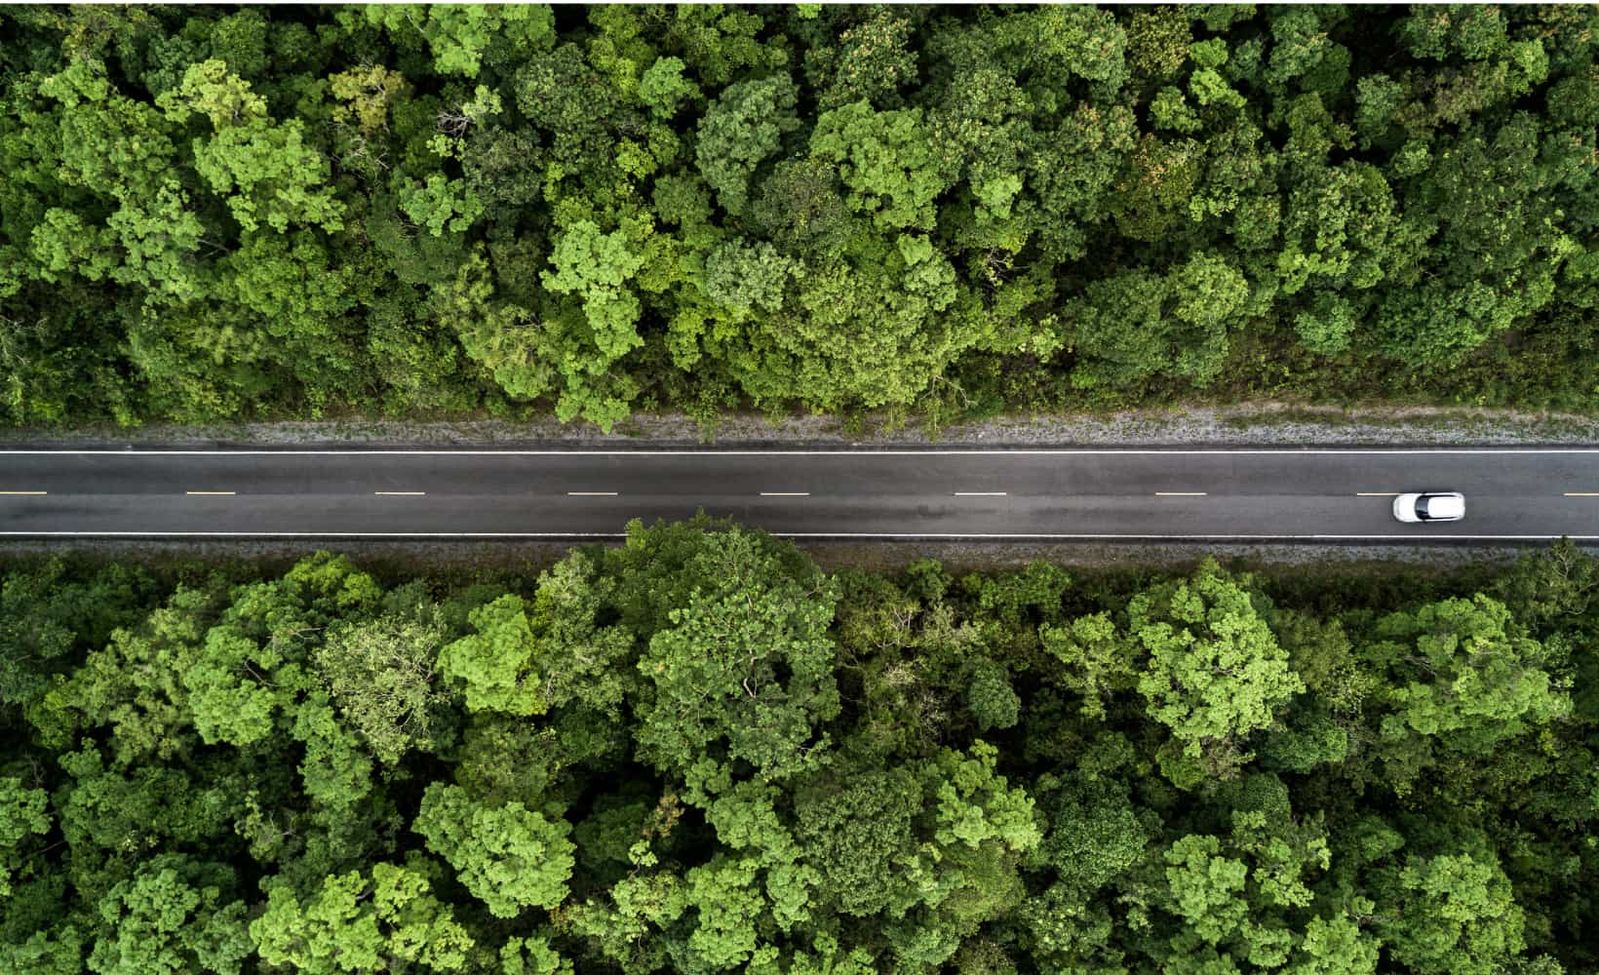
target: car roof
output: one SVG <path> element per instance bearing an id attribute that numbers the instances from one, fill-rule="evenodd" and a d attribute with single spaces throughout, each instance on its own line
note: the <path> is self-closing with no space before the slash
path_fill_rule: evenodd
<path id="1" fill-rule="evenodd" d="M 1428 516 L 1432 518 L 1449 518 L 1462 517 L 1464 513 L 1464 499 L 1460 494 L 1432 494 L 1426 496 L 1426 511 Z"/>

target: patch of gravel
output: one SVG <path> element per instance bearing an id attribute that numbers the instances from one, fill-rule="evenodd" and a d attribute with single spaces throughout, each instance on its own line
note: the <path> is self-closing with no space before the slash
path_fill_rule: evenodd
<path id="1" fill-rule="evenodd" d="M 1475 545 L 1335 545 L 1058 542 L 931 541 L 911 542 L 806 541 L 797 544 L 823 569 L 895 572 L 922 558 L 936 558 L 954 572 L 1003 570 L 1041 560 L 1077 568 L 1187 570 L 1208 556 L 1238 568 L 1268 571 L 1304 567 L 1335 567 L 1340 571 L 1390 572 L 1420 567 L 1445 572 L 1486 564 L 1507 565 L 1526 552 L 1546 547 L 1533 543 L 1495 547 Z M 318 551 L 338 552 L 396 578 L 419 572 L 451 572 L 535 575 L 585 543 L 523 540 L 462 540 L 458 541 L 230 539 L 191 541 L 151 539 L 82 538 L 70 539 L 17 539 L 0 541 L 0 558 L 68 552 L 104 560 L 229 563 L 246 560 L 285 570 L 295 561 Z"/>
<path id="2" fill-rule="evenodd" d="M 842 542 L 801 545 L 820 566 L 831 571 L 850 568 L 873 571 L 895 572 L 922 558 L 936 558 L 953 572 L 1019 568 L 1038 560 L 1074 567 L 1105 569 L 1156 569 L 1183 572 L 1208 557 L 1239 568 L 1267 570 L 1309 566 L 1336 566 L 1341 570 L 1384 572 L 1421 566 L 1445 572 L 1482 564 L 1509 565 L 1526 552 L 1548 547 L 1542 543 L 1499 547 L 1475 545 L 1314 545 L 1239 543 L 1146 543 L 1124 544 L 1096 542 L 947 542 L 927 543 L 886 542 L 873 544 Z"/>
<path id="3" fill-rule="evenodd" d="M 1120 446 L 1377 445 L 1430 445 L 1599 444 L 1599 417 L 1570 414 L 1440 407 L 1319 407 L 1277 402 L 1255 402 L 1250 404 L 1115 412 L 999 417 L 953 424 L 934 431 L 916 423 L 894 426 L 880 416 L 849 421 L 829 416 L 801 415 L 773 418 L 752 414 L 729 414 L 710 426 L 679 413 L 638 414 L 606 433 L 587 423 L 562 424 L 548 416 L 523 422 L 486 419 L 457 419 L 417 422 L 354 417 L 313 421 L 287 421 L 200 426 L 152 425 L 130 429 L 102 426 L 70 430 L 18 429 L 0 431 L 0 443 L 63 446 L 87 445 L 464 447 L 571 446 L 891 446 L 984 445 L 1007 446 L 1087 445 Z"/>

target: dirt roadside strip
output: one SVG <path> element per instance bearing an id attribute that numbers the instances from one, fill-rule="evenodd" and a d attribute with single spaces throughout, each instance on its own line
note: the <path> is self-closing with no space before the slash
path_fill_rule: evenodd
<path id="1" fill-rule="evenodd" d="M 362 417 L 192 426 L 156 424 L 135 428 L 22 429 L 0 430 L 0 444 L 79 447 L 95 444 L 191 446 L 344 446 L 401 447 L 569 445 L 576 448 L 607 446 L 798 446 L 1082 445 L 1162 446 L 1337 445 L 1474 446 L 1529 444 L 1599 444 L 1599 416 L 1441 407 L 1384 407 L 1332 408 L 1268 402 L 1234 406 L 1057 415 L 1011 416 L 952 424 L 933 433 L 914 422 L 893 428 L 880 417 L 849 423 L 833 417 L 801 415 L 772 419 L 755 414 L 728 415 L 709 428 L 685 414 L 637 414 L 606 434 L 588 423 L 562 424 L 547 416 L 524 422 L 487 419 L 403 421 Z"/>

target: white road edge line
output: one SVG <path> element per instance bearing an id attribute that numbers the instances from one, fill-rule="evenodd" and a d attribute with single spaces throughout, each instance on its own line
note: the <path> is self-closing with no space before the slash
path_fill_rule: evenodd
<path id="1" fill-rule="evenodd" d="M 135 457 L 146 456 L 408 456 L 558 456 L 562 455 L 613 456 L 717 456 L 834 455 L 858 457 L 960 455 L 994 456 L 1005 455 L 1305 455 L 1418 455 L 1599 454 L 1599 447 L 1555 448 L 1249 448 L 1238 449 L 1072 448 L 965 449 L 943 450 L 867 449 L 784 449 L 672 450 L 650 449 L 628 450 L 562 450 L 512 449 L 410 450 L 380 449 L 376 450 L 328 449 L 267 450 L 257 449 L 226 450 L 160 449 L 80 450 L 0 449 L 0 455 L 62 455 Z"/>
<path id="2" fill-rule="evenodd" d="M 1567 538 L 1577 541 L 1599 541 L 1599 535 L 1544 535 L 1344 534 L 1197 534 L 1191 535 L 1091 533 L 901 533 L 889 532 L 779 532 L 769 534 L 789 538 L 947 539 L 1142 540 L 1146 541 L 1195 540 L 1226 541 L 1230 540 L 1361 541 L 1387 540 L 1429 544 L 1445 541 L 1546 541 Z M 339 538 L 538 538 L 561 539 L 588 538 L 627 538 L 627 532 L 331 532 L 203 531 L 29 531 L 0 530 L 0 536 L 41 537 L 267 537 L 296 538 L 322 537 Z"/>
<path id="3" fill-rule="evenodd" d="M 45 491 L 33 491 L 9 490 L 7 491 L 0 491 L 0 496 L 45 496 L 49 493 Z"/>
<path id="4" fill-rule="evenodd" d="M 760 497 L 809 497 L 811 492 L 760 492 Z"/>
<path id="5" fill-rule="evenodd" d="M 1356 497 L 1395 497 L 1402 492 L 1357 492 Z"/>
<path id="6" fill-rule="evenodd" d="M 237 492 L 231 491 L 186 491 L 185 494 L 189 496 L 235 496 Z"/>
<path id="7" fill-rule="evenodd" d="M 425 496 L 427 492 L 419 491 L 373 491 L 374 496 Z"/>
<path id="8" fill-rule="evenodd" d="M 1004 497 L 1008 496 L 1007 492 L 958 492 L 953 492 L 953 496 L 960 497 Z"/>
<path id="9" fill-rule="evenodd" d="M 613 496 L 617 496 L 620 492 L 610 491 L 568 491 L 567 496 L 586 497 Z"/>
<path id="10" fill-rule="evenodd" d="M 1599 492 L 1566 492 L 1563 496 L 1567 497 L 1578 498 L 1599 497 Z"/>
<path id="11" fill-rule="evenodd" d="M 1208 492 L 1155 492 L 1155 497 L 1201 497 L 1208 496 Z"/>

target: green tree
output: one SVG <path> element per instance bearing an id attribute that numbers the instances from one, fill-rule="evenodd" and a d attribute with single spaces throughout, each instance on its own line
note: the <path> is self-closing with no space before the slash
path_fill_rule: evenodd
<path id="1" fill-rule="evenodd" d="M 1432 761 L 1436 752 L 1487 755 L 1512 738 L 1570 714 L 1571 702 L 1562 682 L 1548 671 L 1557 663 L 1555 649 L 1523 635 L 1504 605 L 1480 593 L 1470 600 L 1452 599 L 1420 607 L 1415 613 L 1394 613 L 1377 622 L 1377 641 L 1366 653 L 1393 674 L 1383 695 L 1387 708 L 1379 726 L 1390 777 L 1403 788 Z"/>
<path id="2" fill-rule="evenodd" d="M 1468 853 L 1405 857 L 1403 864 L 1387 872 L 1379 888 L 1379 905 L 1387 910 L 1379 927 L 1392 957 L 1412 971 L 1425 974 L 1449 972 L 1483 975 L 1504 970 L 1523 949 L 1523 911 L 1515 902 L 1513 891 L 1497 862 L 1491 857 L 1485 860 Z"/>
<path id="3" fill-rule="evenodd" d="M 1150 716 L 1170 728 L 1184 755 L 1194 760 L 1203 757 L 1214 771 L 1227 775 L 1245 756 L 1238 754 L 1243 739 L 1252 732 L 1272 725 L 1276 711 L 1305 686 L 1288 665 L 1288 657 L 1253 604 L 1246 586 L 1229 576 L 1209 560 L 1190 579 L 1163 585 L 1134 597 L 1127 608 L 1132 634 L 1150 655 L 1137 688 L 1147 702 Z"/>
<path id="4" fill-rule="evenodd" d="M 239 973 L 252 949 L 246 931 L 244 902 L 225 899 L 234 879 L 228 869 L 194 862 L 170 853 L 155 858 L 141 868 L 136 876 L 112 887 L 96 906 L 105 931 L 96 941 L 87 959 L 88 970 L 99 975 L 168 975 L 199 970 L 227 975 Z"/>
<path id="5" fill-rule="evenodd" d="M 51 822 L 46 812 L 47 796 L 43 790 L 26 787 L 21 779 L 3 776 L 0 780 L 0 896 L 8 897 L 13 893 L 12 878 L 21 871 L 29 837 L 48 833 Z"/>
<path id="6" fill-rule="evenodd" d="M 157 100 L 169 120 L 182 124 L 197 114 L 208 118 L 214 134 L 194 140 L 194 168 L 215 193 L 223 196 L 234 219 L 248 232 L 263 223 L 282 233 L 292 222 L 333 231 L 342 229 L 343 206 L 334 198 L 326 157 L 306 142 L 303 122 L 295 118 L 276 124 L 267 116 L 265 99 L 253 92 L 249 84 L 230 72 L 225 62 L 213 59 L 189 66 L 179 87 Z"/>
<path id="7" fill-rule="evenodd" d="M 358 732 L 381 762 L 391 766 L 412 750 L 427 750 L 437 745 L 436 730 L 444 696 L 435 679 L 435 661 L 444 642 L 438 624 L 386 615 L 370 622 L 342 622 L 330 628 L 313 659 L 332 700 L 346 722 Z"/>
<path id="8" fill-rule="evenodd" d="M 742 215 L 748 204 L 750 179 L 760 165 L 780 150 L 784 134 L 799 127 L 795 109 L 797 93 L 792 79 L 784 72 L 764 78 L 739 82 L 727 87 L 712 101 L 698 125 L 695 153 L 699 171 L 709 186 L 716 191 L 718 202 L 725 211 L 735 216 Z"/>
<path id="9" fill-rule="evenodd" d="M 849 191 L 847 201 L 853 209 L 868 214 L 876 227 L 886 230 L 932 230 L 935 222 L 934 202 L 952 183 L 931 146 L 920 109 L 877 112 L 866 101 L 860 101 L 820 114 L 810 140 L 810 154 L 839 166 L 840 178 Z"/>
<path id="10" fill-rule="evenodd" d="M 427 788 L 412 828 L 427 839 L 428 847 L 453 865 L 461 883 L 497 917 L 514 917 L 530 906 L 554 908 L 566 898 L 574 860 L 572 843 L 567 839 L 571 826 L 560 818 L 551 819 L 514 801 L 498 807 L 483 806 L 458 787 L 436 783 Z"/>
<path id="11" fill-rule="evenodd" d="M 485 60 L 502 63 L 531 52 L 548 49 L 554 38 L 554 18 L 552 10 L 546 4 L 506 7 L 478 4 L 439 7 L 431 5 L 396 4 L 363 10 L 368 21 L 382 26 L 397 38 L 420 34 L 432 56 L 434 69 L 444 75 L 458 74 L 471 78 L 477 78 Z"/>
<path id="12" fill-rule="evenodd" d="M 645 258 L 638 248 L 651 232 L 642 221 L 606 234 L 593 222 L 583 220 L 564 228 L 549 259 L 555 270 L 541 273 L 541 282 L 551 293 L 575 295 L 580 301 L 581 329 L 574 322 L 568 345 L 552 363 L 564 378 L 564 387 L 557 405 L 557 414 L 567 421 L 581 414 L 606 429 L 626 414 L 626 398 L 604 393 L 602 384 L 610 365 L 643 343 L 636 329 L 643 305 L 626 283 L 644 266 Z"/>
<path id="13" fill-rule="evenodd" d="M 549 705 L 540 690 L 540 676 L 532 665 L 537 649 L 523 599 L 513 594 L 507 594 L 471 611 L 469 618 L 477 632 L 450 643 L 439 653 L 438 666 L 443 674 L 464 684 L 466 705 L 470 711 L 495 711 L 524 716 L 543 713 Z"/>
<path id="14" fill-rule="evenodd" d="M 1043 647 L 1061 666 L 1048 671 L 1048 676 L 1082 697 L 1080 708 L 1084 716 L 1104 720 L 1107 715 L 1107 704 L 1117 694 L 1135 688 L 1138 674 L 1138 646 L 1119 630 L 1107 614 L 1095 613 L 1058 626 L 1045 623 L 1038 630 Z"/>
<path id="15" fill-rule="evenodd" d="M 354 975 L 362 973 L 465 971 L 473 941 L 465 928 L 455 921 L 451 909 L 432 896 L 428 876 L 410 867 L 377 862 L 368 873 L 357 871 L 326 877 L 313 893 L 301 900 L 285 885 L 270 888 L 265 913 L 250 923 L 249 932 L 265 964 L 308 975 Z"/>
<path id="16" fill-rule="evenodd" d="M 778 779 L 816 765 L 828 744 L 819 727 L 839 713 L 840 701 L 832 672 L 834 647 L 826 632 L 833 615 L 832 597 L 824 581 L 812 573 L 792 574 L 756 535 L 741 531 L 705 536 L 695 560 L 705 579 L 652 637 L 637 665 L 652 691 L 640 705 L 636 737 L 642 754 L 662 769 L 686 769 L 702 756 L 749 763 L 763 779 Z"/>

